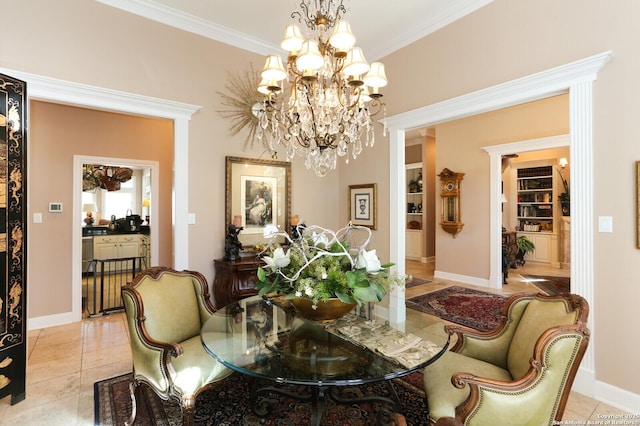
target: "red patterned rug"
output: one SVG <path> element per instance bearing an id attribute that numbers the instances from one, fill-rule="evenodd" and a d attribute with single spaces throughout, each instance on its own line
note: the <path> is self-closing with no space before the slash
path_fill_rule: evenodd
<path id="1" fill-rule="evenodd" d="M 246 376 L 236 373 L 223 380 L 213 388 L 200 394 L 197 399 L 194 426 L 256 426 L 260 425 L 299 426 L 310 425 L 310 402 L 300 402 L 288 397 L 275 394 L 270 398 L 273 409 L 272 413 L 264 418 L 258 417 L 248 404 L 249 386 Z M 131 402 L 129 394 L 129 385 L 132 379 L 131 373 L 104 380 L 94 383 L 95 413 L 95 424 L 100 426 L 123 425 L 131 413 Z M 181 425 L 181 415 L 178 403 L 171 401 L 162 401 L 144 384 L 137 399 L 137 415 L 134 425 Z M 409 426 L 427 425 L 427 411 L 423 387 L 423 372 L 420 370 L 405 377 L 393 381 L 395 389 L 404 406 L 404 414 Z M 322 426 L 365 426 L 377 424 L 377 414 L 380 403 L 364 403 L 347 405 L 337 404 L 327 397 Z M 383 383 L 374 383 L 348 388 L 355 398 L 368 395 L 389 396 L 388 387 Z M 296 392 L 296 387 L 289 386 L 288 390 Z"/>
<path id="2" fill-rule="evenodd" d="M 500 295 L 456 286 L 452 286 L 408 299 L 405 304 L 409 308 L 437 316 L 445 320 L 483 331 L 494 329 L 497 325 L 507 298 Z"/>

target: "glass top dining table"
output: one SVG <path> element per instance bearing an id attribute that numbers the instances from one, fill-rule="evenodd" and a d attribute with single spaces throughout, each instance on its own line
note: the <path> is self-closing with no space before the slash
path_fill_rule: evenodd
<path id="1" fill-rule="evenodd" d="M 277 383 L 303 385 L 309 389 L 309 395 L 288 395 L 295 398 L 312 401 L 312 424 L 320 424 L 323 408 L 323 399 L 331 394 L 333 388 L 359 385 L 371 382 L 384 381 L 391 385 L 390 380 L 406 375 L 436 361 L 449 347 L 449 335 L 445 333 L 435 333 L 420 337 L 404 331 L 401 325 L 394 325 L 382 319 L 367 319 L 353 312 L 333 322 L 317 322 L 299 317 L 288 303 L 282 299 L 267 300 L 256 295 L 225 306 L 206 321 L 201 330 L 201 339 L 206 352 L 227 367 L 248 376 Z M 252 390 L 251 398 L 256 414 L 268 414 L 259 412 L 256 399 L 262 390 Z M 393 390 L 394 400 L 381 399 L 394 405 L 396 410 L 400 404 Z M 269 392 L 279 392 L 277 388 L 267 387 Z"/>

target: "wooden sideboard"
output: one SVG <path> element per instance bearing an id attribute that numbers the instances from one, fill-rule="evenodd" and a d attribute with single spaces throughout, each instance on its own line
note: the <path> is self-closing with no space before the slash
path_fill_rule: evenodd
<path id="1" fill-rule="evenodd" d="M 218 309 L 240 299 L 248 297 L 257 294 L 257 290 L 253 288 L 257 280 L 257 268 L 263 264 L 262 260 L 254 256 L 242 256 L 240 260 L 236 261 L 229 261 L 221 259 L 214 260 L 215 271 L 215 275 L 213 283 L 213 303 Z"/>

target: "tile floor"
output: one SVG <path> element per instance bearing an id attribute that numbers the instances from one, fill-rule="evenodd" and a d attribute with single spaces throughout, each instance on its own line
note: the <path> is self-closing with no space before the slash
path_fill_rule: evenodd
<path id="1" fill-rule="evenodd" d="M 11 407 L 9 396 L 0 400 L 0 426 L 20 424 L 31 426 L 43 425 L 49 426 L 94 425 L 94 413 L 93 385 L 96 381 L 131 371 L 131 356 L 123 313 L 118 313 L 95 318 L 89 318 L 77 323 L 30 331 L 27 376 L 27 399 Z M 573 391 L 565 413 L 565 419 L 578 421 L 597 420 L 600 414 L 621 414 L 620 410 L 577 393 Z M 408 298 L 455 283 L 433 278 L 434 264 L 407 261 L 407 273 L 419 277 L 433 280 L 433 282 L 407 289 L 406 294 Z M 407 310 L 408 331 L 412 332 L 412 327 L 441 327 L 442 323 L 434 317 L 411 310 Z M 522 282 L 517 273 L 512 273 L 508 285 L 501 293 L 506 294 L 524 290 L 537 291 L 533 284 Z M 529 265 L 526 273 L 546 275 L 566 275 L 565 271 L 536 268 Z"/>

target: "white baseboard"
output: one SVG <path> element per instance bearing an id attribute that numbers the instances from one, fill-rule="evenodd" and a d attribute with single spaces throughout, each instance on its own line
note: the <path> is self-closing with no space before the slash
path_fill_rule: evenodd
<path id="1" fill-rule="evenodd" d="M 28 318 L 27 323 L 27 330 L 33 330 L 45 328 L 77 322 L 78 320 L 72 312 L 58 314 L 31 318 Z"/>
<path id="2" fill-rule="evenodd" d="M 434 278 L 447 279 L 445 280 L 456 281 L 462 283 L 484 287 L 490 288 L 490 284 L 488 279 L 483 279 L 476 277 L 462 275 L 439 271 L 435 270 L 434 273 Z"/>
<path id="3" fill-rule="evenodd" d="M 630 414 L 636 415 L 640 415 L 640 395 L 611 385 L 597 380 L 595 386 L 596 399 L 609 405 L 617 408 Z M 631 419 L 622 419 L 625 420 L 633 420 Z"/>

